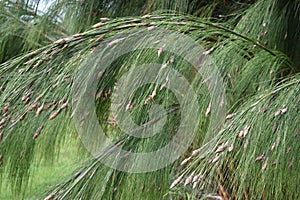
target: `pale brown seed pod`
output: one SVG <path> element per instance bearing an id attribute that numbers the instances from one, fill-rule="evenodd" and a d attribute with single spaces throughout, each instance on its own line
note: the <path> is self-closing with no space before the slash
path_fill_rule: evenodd
<path id="1" fill-rule="evenodd" d="M 117 106 L 118 110 L 119 109 L 123 106 L 124 103 L 119 103 Z M 128 106 L 127 104 L 126 108 Z"/>
<path id="2" fill-rule="evenodd" d="M 111 90 L 110 87 L 107 93 L 105 93 L 105 97 L 109 97 L 111 93 Z"/>
<path id="3" fill-rule="evenodd" d="M 72 36 L 75 38 L 81 38 L 83 35 L 79 33 L 75 34 Z"/>
<path id="4" fill-rule="evenodd" d="M 192 157 L 189 157 L 185 159 L 181 162 L 181 165 L 185 165 Z"/>
<path id="5" fill-rule="evenodd" d="M 232 143 L 228 149 L 229 152 L 232 152 L 234 148 L 234 145 Z"/>
<path id="6" fill-rule="evenodd" d="M 117 147 L 121 146 L 124 142 L 125 141 L 121 141 L 116 144 Z"/>
<path id="7" fill-rule="evenodd" d="M 198 174 L 194 176 L 192 182 L 194 182 L 198 181 L 199 178 L 201 174 Z"/>
<path id="8" fill-rule="evenodd" d="M 44 51 L 43 54 L 50 54 L 52 50 L 50 49 L 48 49 Z"/>
<path id="9" fill-rule="evenodd" d="M 16 120 L 18 116 L 19 115 L 16 115 L 12 117 L 10 121 L 12 123 L 14 123 Z"/>
<path id="10" fill-rule="evenodd" d="M 289 167 L 289 170 L 291 170 L 294 164 L 294 158 L 295 160 L 294 156 L 293 156 L 290 161 L 289 165 L 288 169 Z"/>
<path id="11" fill-rule="evenodd" d="M 97 77 L 97 79 L 100 79 L 104 73 L 105 71 L 105 69 L 102 69 L 102 70 L 98 72 Z"/>
<path id="12" fill-rule="evenodd" d="M 188 23 L 184 22 L 178 22 L 175 24 L 180 25 L 186 25 Z"/>
<path id="13" fill-rule="evenodd" d="M 230 114 L 226 116 L 226 120 L 232 119 L 235 115 L 236 117 L 236 113 L 231 113 L 233 114 Z"/>
<path id="14" fill-rule="evenodd" d="M 300 127 L 296 132 L 294 136 L 295 138 L 299 136 L 298 135 L 300 134 Z"/>
<path id="15" fill-rule="evenodd" d="M 36 59 L 37 58 L 32 58 L 34 59 L 31 59 L 23 63 L 23 65 L 25 65 L 32 64 Z"/>
<path id="16" fill-rule="evenodd" d="M 163 90 L 165 87 L 166 89 L 166 87 L 169 82 L 169 78 L 168 75 L 164 83 L 161 85 L 160 90 Z"/>
<path id="17" fill-rule="evenodd" d="M 64 48 L 59 49 L 54 51 L 53 52 L 50 58 L 52 59 L 64 49 L 66 45 L 65 44 Z"/>
<path id="18" fill-rule="evenodd" d="M 158 192 L 160 192 L 162 188 L 162 186 L 161 184 L 158 188 Z"/>
<path id="19" fill-rule="evenodd" d="M 281 109 L 281 114 L 285 114 L 286 113 L 288 108 L 287 107 L 283 107 L 285 108 Z"/>
<path id="20" fill-rule="evenodd" d="M 47 61 L 51 60 L 51 57 L 43 57 L 42 59 L 43 61 Z"/>
<path id="21" fill-rule="evenodd" d="M 36 96 L 35 102 L 41 101 L 40 100 L 43 96 L 43 94 L 39 95 L 37 98 Z"/>
<path id="22" fill-rule="evenodd" d="M 100 90 L 96 95 L 96 100 L 100 99 L 102 95 L 102 90 Z"/>
<path id="23" fill-rule="evenodd" d="M 141 17 L 144 19 L 148 19 L 152 17 L 153 16 L 148 14 Z"/>
<path id="24" fill-rule="evenodd" d="M 265 47 L 266 46 L 269 44 L 269 40 L 266 40 L 264 43 Z"/>
<path id="25" fill-rule="evenodd" d="M 44 63 L 44 60 L 40 60 L 32 67 L 35 68 L 36 68 L 40 66 Z"/>
<path id="26" fill-rule="evenodd" d="M 248 126 L 249 125 L 245 126 L 245 128 L 239 132 L 238 137 L 241 138 L 245 138 L 245 137 L 248 133 L 250 127 Z"/>
<path id="27" fill-rule="evenodd" d="M 36 131 L 33 137 L 34 140 L 39 136 L 41 132 L 44 127 L 43 125 L 39 127 Z"/>
<path id="28" fill-rule="evenodd" d="M 7 113 L 10 107 L 9 103 L 7 106 L 5 106 L 2 113 L 4 114 Z"/>
<path id="29" fill-rule="evenodd" d="M 49 120 L 53 120 L 54 119 L 58 116 L 61 111 L 61 109 L 59 109 L 50 115 Z"/>
<path id="30" fill-rule="evenodd" d="M 276 143 L 274 142 L 271 148 L 271 151 L 275 151 L 274 150 L 276 146 Z"/>
<path id="31" fill-rule="evenodd" d="M 37 102 L 35 103 L 34 103 L 30 106 L 28 110 L 31 111 L 32 111 L 37 108 L 39 107 L 39 103 Z"/>
<path id="32" fill-rule="evenodd" d="M 212 163 L 215 163 L 216 162 L 220 159 L 221 155 L 220 154 L 216 156 L 212 161 Z"/>
<path id="33" fill-rule="evenodd" d="M 192 172 L 190 176 L 185 180 L 184 186 L 185 186 L 191 183 L 193 179 L 194 175 L 194 172 Z"/>
<path id="34" fill-rule="evenodd" d="M 182 181 L 184 174 L 183 174 L 180 176 L 175 180 L 173 182 L 170 187 L 170 189 L 174 188 L 176 186 Z"/>
<path id="35" fill-rule="evenodd" d="M 71 114 L 70 118 L 73 118 L 75 114 L 75 110 L 73 110 L 73 112 Z"/>
<path id="36" fill-rule="evenodd" d="M 173 64 L 175 60 L 175 56 L 171 56 L 170 60 L 170 64 Z"/>
<path id="37" fill-rule="evenodd" d="M 198 148 L 200 149 L 197 149 L 193 151 L 191 156 L 195 156 L 199 154 L 202 149 L 203 148 Z"/>
<path id="38" fill-rule="evenodd" d="M 55 40 L 54 44 L 62 45 L 66 43 L 66 40 L 64 39 L 60 39 L 56 41 Z"/>
<path id="39" fill-rule="evenodd" d="M 269 110 L 270 106 L 271 105 L 267 105 L 262 112 L 265 113 Z"/>
<path id="40" fill-rule="evenodd" d="M 203 175 L 201 173 L 197 175 L 193 178 L 193 182 L 198 182 L 205 176 Z"/>
<path id="41" fill-rule="evenodd" d="M 156 96 L 157 92 L 156 90 L 157 90 L 156 86 L 152 93 L 153 94 L 149 95 L 149 97 L 145 100 L 144 104 L 148 104 L 148 102 Z"/>
<path id="42" fill-rule="evenodd" d="M 55 196 L 56 192 L 57 191 L 53 192 L 47 196 L 44 200 L 52 200 Z"/>
<path id="43" fill-rule="evenodd" d="M 0 142 L 2 140 L 4 135 L 3 131 L 1 131 L 0 134 Z"/>
<path id="44" fill-rule="evenodd" d="M 161 69 L 163 69 L 167 68 L 168 64 L 168 62 L 163 64 L 162 63 Z"/>
<path id="45" fill-rule="evenodd" d="M 149 96 L 144 102 L 144 105 L 148 104 L 151 99 Z"/>
<path id="46" fill-rule="evenodd" d="M 23 113 L 25 114 L 22 114 L 19 120 L 22 121 L 24 120 L 27 114 L 27 112 Z"/>
<path id="47" fill-rule="evenodd" d="M 150 26 L 152 24 L 148 22 L 143 22 L 138 25 L 143 26 Z"/>
<path id="48" fill-rule="evenodd" d="M 262 171 L 263 173 L 266 169 L 268 165 L 269 158 L 268 156 L 265 160 L 265 161 L 262 167 Z"/>
<path id="49" fill-rule="evenodd" d="M 96 37 L 95 42 L 100 42 L 104 40 L 103 36 L 101 36 L 97 38 Z"/>
<path id="50" fill-rule="evenodd" d="M 286 40 L 288 36 L 288 35 L 287 31 L 284 36 L 284 40 Z"/>
<path id="51" fill-rule="evenodd" d="M 58 85 L 58 83 L 57 83 L 53 85 L 52 84 L 52 89 L 56 89 Z"/>
<path id="52" fill-rule="evenodd" d="M 291 152 L 292 148 L 290 147 L 288 147 L 286 153 L 287 154 Z"/>
<path id="53" fill-rule="evenodd" d="M 123 41 L 125 38 L 121 38 L 117 39 L 107 44 L 108 48 L 109 47 L 113 46 Z"/>
<path id="54" fill-rule="evenodd" d="M 210 102 L 206 110 L 205 115 L 207 118 L 209 114 L 210 114 L 211 110 L 211 104 Z"/>
<path id="55" fill-rule="evenodd" d="M 203 183 L 200 189 L 202 192 L 205 188 L 205 183 Z"/>
<path id="56" fill-rule="evenodd" d="M 90 113 L 88 112 L 86 112 L 82 117 L 80 121 L 81 123 L 83 121 L 88 117 Z"/>
<path id="57" fill-rule="evenodd" d="M 285 105 L 285 107 L 279 110 L 275 113 L 275 117 L 277 117 L 277 116 L 285 114 L 287 111 L 288 109 Z"/>
<path id="58" fill-rule="evenodd" d="M 275 117 L 279 116 L 281 112 L 281 110 L 279 110 L 275 113 Z"/>
<path id="59" fill-rule="evenodd" d="M 67 100 L 66 96 L 65 98 L 63 98 L 58 101 L 58 104 L 62 104 L 67 101 Z"/>
<path id="60" fill-rule="evenodd" d="M 130 102 L 126 105 L 126 109 L 125 107 L 126 111 L 134 109 L 133 108 L 134 104 L 131 102 Z"/>
<path id="61" fill-rule="evenodd" d="M 95 24 L 91 27 L 94 28 L 99 28 L 104 26 L 105 24 L 101 22 Z"/>
<path id="62" fill-rule="evenodd" d="M 36 112 L 37 117 L 39 115 L 40 115 L 43 110 L 44 106 L 44 102 L 40 107 L 39 106 Z"/>
<path id="63" fill-rule="evenodd" d="M 23 101 L 27 101 L 29 95 L 27 94 L 23 96 L 21 100 Z"/>
<path id="64" fill-rule="evenodd" d="M 107 123 L 110 124 L 115 127 L 117 126 L 117 121 L 115 115 L 111 120 L 111 121 Z"/>
<path id="65" fill-rule="evenodd" d="M 150 96 L 152 100 L 157 94 L 157 88 L 155 88 Z"/>
<path id="66" fill-rule="evenodd" d="M 261 161 L 264 159 L 264 154 L 263 154 L 259 156 L 255 159 L 256 162 Z"/>
<path id="67" fill-rule="evenodd" d="M 103 17 L 99 19 L 102 21 L 109 21 L 111 19 Z"/>
<path id="68" fill-rule="evenodd" d="M 225 144 L 220 145 L 216 151 L 216 153 L 220 153 L 224 151 L 227 147 L 227 146 L 226 142 Z"/>
<path id="69" fill-rule="evenodd" d="M 210 55 L 214 50 L 214 48 L 212 48 L 208 50 L 203 52 L 203 55 Z"/>
<path id="70" fill-rule="evenodd" d="M 66 74 L 68 75 L 64 75 L 66 76 L 63 78 L 68 79 L 73 75 L 70 74 Z"/>
<path id="71" fill-rule="evenodd" d="M 273 128 L 273 133 L 276 133 L 279 127 L 279 125 L 280 124 L 276 123 L 274 129 Z"/>
<path id="72" fill-rule="evenodd" d="M 1 119 L 0 124 L 1 125 L 3 125 L 6 121 L 8 117 L 5 117 Z"/>
<path id="73" fill-rule="evenodd" d="M 62 110 L 68 106 L 68 102 L 67 101 L 61 105 L 60 109 Z"/>
<path id="74" fill-rule="evenodd" d="M 48 110 L 50 108 L 55 104 L 55 102 L 51 102 L 53 103 L 49 103 L 46 107 L 45 105 L 44 110 Z"/>
<path id="75" fill-rule="evenodd" d="M 164 48 L 159 48 L 158 52 L 157 53 L 158 57 L 160 57 L 161 53 L 162 55 L 163 49 Z"/>
<path id="76" fill-rule="evenodd" d="M 195 181 L 197 182 L 194 182 L 192 188 L 195 189 L 199 183 L 199 181 Z"/>

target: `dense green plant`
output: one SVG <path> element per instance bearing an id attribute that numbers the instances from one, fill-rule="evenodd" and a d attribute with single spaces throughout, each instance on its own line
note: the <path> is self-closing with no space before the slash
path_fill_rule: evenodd
<path id="1" fill-rule="evenodd" d="M 151 49 L 137 51 L 119 58 L 103 72 L 99 81 L 96 102 L 98 120 L 115 143 L 123 148 L 134 151 L 149 150 L 165 145 L 176 130 L 179 120 L 180 110 L 174 97 L 167 91 L 159 91 L 152 100 L 163 105 L 170 110 L 167 121 L 160 136 L 149 139 L 139 139 L 127 136 L 113 124 L 110 105 L 114 103 L 110 96 L 118 79 L 131 68 L 144 63 L 168 63 L 172 60 L 172 67 L 182 73 L 199 93 L 199 113 L 201 117 L 196 137 L 188 152 L 177 162 L 163 169 L 143 174 L 132 174 L 110 169 L 98 160 L 106 156 L 105 152 L 95 159 L 88 155 L 80 143 L 76 144 L 86 162 L 81 166 L 67 179 L 47 190 L 44 195 L 47 199 L 137 199 L 187 198 L 196 199 L 202 198 L 265 199 L 299 199 L 297 191 L 300 179 L 299 164 L 299 91 L 300 82 L 297 44 L 299 20 L 298 13 L 299 1 L 287 1 L 275 0 L 259 1 L 244 11 L 245 5 L 215 1 L 209 5 L 206 1 L 147 1 L 144 5 L 137 1 L 91 1 L 79 3 L 64 1 L 57 1 L 45 16 L 28 9 L 26 2 L 21 3 L 24 12 L 32 14 L 34 20 L 41 19 L 36 28 L 24 29 L 23 25 L 13 30 L 20 30 L 16 37 L 27 35 L 32 30 L 32 35 L 22 39 L 17 48 L 32 49 L 36 50 L 7 61 L 0 66 L 0 76 L 1 96 L 0 107 L 2 111 L 0 139 L 0 170 L 2 177 L 8 177 L 13 191 L 19 196 L 28 186 L 32 170 L 32 163 L 51 160 L 58 154 L 63 143 L 70 143 L 70 138 L 77 136 L 72 117 L 73 108 L 72 99 L 74 80 L 81 72 L 82 65 L 92 56 L 97 47 L 116 35 L 127 30 L 132 30 L 137 33 L 145 29 L 150 31 L 155 27 L 175 30 L 193 38 L 206 49 L 206 54 L 210 54 L 219 70 L 225 85 L 228 114 L 226 123 L 221 131 L 210 141 L 203 141 L 209 121 L 209 107 L 211 99 L 206 87 L 201 84 L 204 80 L 196 78 L 188 63 L 169 52 L 158 52 Z M 138 92 L 134 98 L 133 117 L 139 123 L 147 122 L 149 115 L 145 114 L 150 108 L 145 102 L 155 89 L 152 84 Z M 8 17 L 15 20 L 13 24 L 22 23 L 18 9 L 9 7 L 10 12 L 3 3 L 3 12 L 12 13 Z M 220 11 L 220 5 L 236 5 L 236 9 L 227 8 L 227 13 L 234 13 L 218 20 L 216 16 L 225 14 Z M 11 32 L 7 28 L 1 44 L 10 44 Z M 29 44 L 36 31 L 40 31 L 36 46 Z M 125 16 L 146 14 L 159 9 L 160 13 L 139 17 L 127 17 Z M 161 13 L 162 9 L 176 11 L 184 14 Z M 104 52 L 108 55 L 113 53 L 114 48 L 107 48 Z M 14 53 L 4 54 L 3 60 L 8 59 Z M 66 34 L 71 36 L 56 41 L 55 39 Z M 46 29 L 54 36 L 49 39 Z M 45 45 L 53 40 L 57 42 Z M 58 20 L 62 13 L 64 17 Z M 142 42 L 137 45 L 143 46 Z"/>

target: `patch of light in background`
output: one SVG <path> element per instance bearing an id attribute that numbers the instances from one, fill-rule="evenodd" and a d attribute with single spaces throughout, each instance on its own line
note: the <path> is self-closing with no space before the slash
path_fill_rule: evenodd
<path id="1" fill-rule="evenodd" d="M 29 0 L 28 3 L 29 6 L 35 9 L 36 9 L 36 6 L 37 2 L 38 4 L 37 10 L 43 13 L 47 12 L 48 8 L 56 1 L 54 0 Z M 15 3 L 18 1 L 16 0 L 12 0 L 9 2 Z M 8 3 L 8 2 L 9 1 L 5 2 Z"/>
<path id="2" fill-rule="evenodd" d="M 36 4 L 38 3 L 37 11 L 38 9 L 38 11 L 43 13 L 47 12 L 48 8 L 56 1 L 54 0 L 30 0 L 29 3 L 29 5 L 33 7 L 35 10 L 36 8 Z"/>
<path id="3" fill-rule="evenodd" d="M 38 10 L 44 12 L 46 12 L 50 6 L 54 3 L 55 0 L 41 0 L 39 4 L 38 5 Z"/>
<path id="4" fill-rule="evenodd" d="M 40 15 L 40 16 L 47 12 L 51 6 L 55 3 L 56 0 L 29 0 L 29 6 L 30 6 L 36 10 L 38 15 Z M 65 13 L 62 13 L 58 16 L 60 17 L 55 17 L 55 19 L 59 22 L 61 22 L 64 17 Z"/>

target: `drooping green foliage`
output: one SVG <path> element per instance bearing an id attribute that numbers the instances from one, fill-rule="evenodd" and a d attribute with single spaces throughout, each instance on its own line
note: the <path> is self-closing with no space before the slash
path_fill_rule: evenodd
<path id="1" fill-rule="evenodd" d="M 239 22 L 236 28 L 237 31 L 243 34 L 247 34 L 248 36 L 258 40 L 264 45 L 272 49 L 277 49 L 286 54 L 287 54 L 294 63 L 294 71 L 299 71 L 299 51 L 297 45 L 294 45 L 299 43 L 299 22 L 300 16 L 299 9 L 300 3 L 298 0 L 294 1 L 275 0 L 275 1 L 268 0 L 266 1 L 259 1 L 251 8 L 247 10 L 247 12 Z"/>
<path id="2" fill-rule="evenodd" d="M 226 3 L 217 0 L 212 2 L 203 0 L 175 0 L 152 0 L 142 1 L 136 0 L 100 1 L 96 0 L 80 1 L 63 0 L 55 1 L 44 1 L 20 0 L 16 1 L 6 0 L 1 0 L 0 3 L 1 37 L 0 44 L 1 49 L 0 54 L 0 61 L 1 63 L 13 57 L 25 52 L 39 48 L 66 36 L 87 30 L 101 19 L 129 16 L 139 16 L 156 12 L 166 12 L 192 14 L 196 16 L 207 17 L 216 17 L 223 19 L 225 14 L 236 12 L 235 15 L 249 6 L 248 1 L 237 3 L 230 1 Z M 41 10 L 46 5 L 47 9 Z"/>
<path id="3" fill-rule="evenodd" d="M 186 190 L 187 194 L 193 192 L 195 196 L 199 195 L 204 197 L 208 194 L 215 195 L 220 195 L 226 198 L 243 199 L 253 198 L 254 199 L 298 199 L 300 195 L 296 192 L 299 182 L 300 173 L 299 170 L 299 161 L 297 157 L 299 150 L 298 140 L 300 131 L 299 126 L 299 94 L 300 85 L 299 74 L 275 86 L 259 93 L 251 98 L 234 113 L 227 116 L 228 121 L 224 127 L 214 139 L 205 146 L 198 149 L 193 152 L 187 165 L 183 167 L 182 173 L 185 173 L 185 178 L 182 176 L 181 184 L 187 185 Z"/>
<path id="4" fill-rule="evenodd" d="M 0 20 L 1 24 L 0 33 L 0 61 L 1 63 L 5 61 L 22 53 L 30 51 L 30 50 L 40 48 L 55 41 L 60 38 L 66 36 L 64 30 L 54 21 L 48 18 L 44 17 L 39 13 L 27 4 L 20 2 L 16 3 L 9 1 L 0 1 Z"/>
<path id="5" fill-rule="evenodd" d="M 292 19 L 292 24 L 297 24 L 297 9 L 298 1 L 288 1 L 288 6 L 284 6 L 281 1 L 259 1 L 240 18 L 233 17 L 229 22 L 219 22 L 183 15 L 164 14 L 139 17 L 108 19 L 104 18 L 97 24 L 85 32 L 68 37 L 2 64 L 0 68 L 1 101 L 0 106 L 3 115 L 1 119 L 0 163 L 1 174 L 9 177 L 13 189 L 18 190 L 26 188 L 30 176 L 32 160 L 53 160 L 64 142 L 68 143 L 68 138 L 77 134 L 73 122 L 74 105 L 72 101 L 75 78 L 80 74 L 84 64 L 102 44 L 111 38 L 127 30 L 132 30 L 137 33 L 142 30 L 152 31 L 156 28 L 163 28 L 178 31 L 194 39 L 205 48 L 204 54 L 211 56 L 220 73 L 225 85 L 227 107 L 230 111 L 224 129 L 208 143 L 203 143 L 210 118 L 210 96 L 202 78 L 198 79 L 188 63 L 169 52 L 158 52 L 151 49 L 133 52 L 118 59 L 101 74 L 96 95 L 96 111 L 99 122 L 108 135 L 116 144 L 95 158 L 90 158 L 70 177 L 46 192 L 45 197 L 61 199 L 146 199 L 179 198 L 183 197 L 195 199 L 210 197 L 268 199 L 297 198 L 297 186 L 299 182 L 299 166 L 297 141 L 299 129 L 299 102 L 299 78 L 296 55 L 291 49 L 292 38 L 296 38 L 297 32 L 283 14 L 278 13 L 278 8 L 284 7 L 286 14 Z M 112 96 L 118 79 L 125 73 L 141 64 L 151 62 L 165 64 L 181 72 L 199 93 L 199 112 L 200 116 L 197 134 L 189 151 L 178 162 L 158 171 L 141 174 L 131 174 L 111 169 L 101 163 L 101 159 L 119 146 L 130 151 L 149 151 L 166 144 L 176 131 L 180 120 L 180 106 L 172 94 L 167 91 L 160 91 L 154 95 L 155 86 L 151 84 L 139 90 L 130 105 L 133 118 L 139 125 L 149 121 L 151 106 L 144 103 L 153 94 L 153 104 L 158 103 L 170 111 L 166 125 L 159 136 L 149 139 L 140 139 L 128 136 L 114 124 L 114 117 L 111 112 Z M 71 33 L 87 29 L 91 24 L 99 21 L 99 16 L 122 16 L 131 15 L 146 10 L 170 9 L 193 14 L 202 9 L 199 2 L 169 1 L 149 1 L 149 8 L 130 1 L 124 1 L 108 6 L 109 2 L 101 1 L 102 5 L 98 7 L 96 1 L 79 4 L 66 4 L 62 1 L 52 6 L 67 8 L 64 20 L 55 23 L 61 24 Z M 108 55 L 113 54 L 114 48 L 108 43 L 104 52 Z M 49 12 L 53 17 L 63 10 L 54 9 Z M 115 6 L 126 8 L 122 13 L 112 13 L 117 10 Z M 284 24 L 284 28 L 276 28 L 275 23 Z M 88 13 L 89 17 L 77 17 L 83 13 Z M 117 48 L 120 41 L 116 40 L 112 42 Z M 212 14 L 216 5 L 210 5 Z M 82 121 L 88 116 L 82 112 Z M 282 79 L 295 75 L 282 82 Z M 255 20 L 256 14 L 260 20 Z M 141 41 L 140 46 L 146 45 Z M 292 33 L 286 35 L 287 30 Z M 79 150 L 83 146 L 78 144 Z"/>

